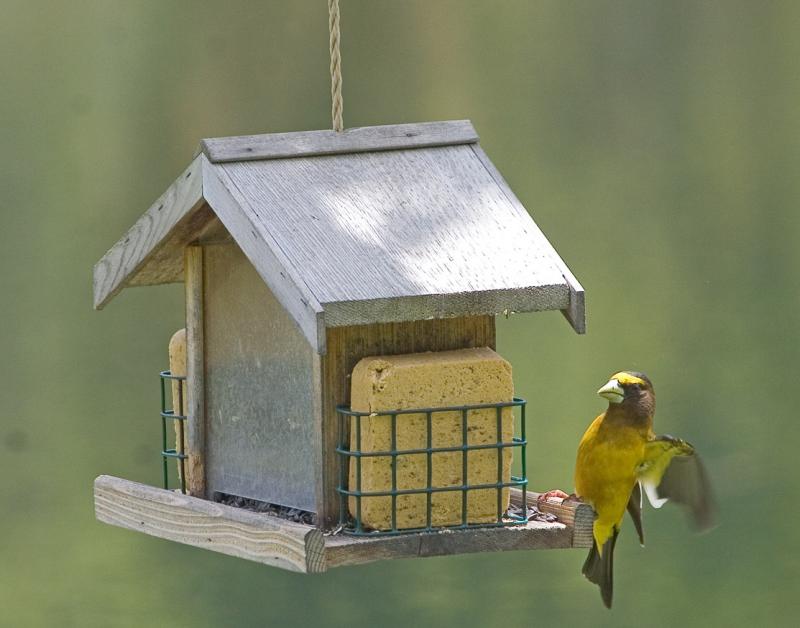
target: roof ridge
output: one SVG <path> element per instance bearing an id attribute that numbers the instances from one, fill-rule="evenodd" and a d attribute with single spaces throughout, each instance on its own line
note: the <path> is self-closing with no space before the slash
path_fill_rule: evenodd
<path id="1" fill-rule="evenodd" d="M 338 132 L 327 130 L 289 132 L 202 139 L 197 153 L 203 152 L 211 163 L 219 163 L 341 154 L 455 145 L 477 143 L 479 138 L 470 120 L 456 120 L 376 126 L 357 127 Z"/>

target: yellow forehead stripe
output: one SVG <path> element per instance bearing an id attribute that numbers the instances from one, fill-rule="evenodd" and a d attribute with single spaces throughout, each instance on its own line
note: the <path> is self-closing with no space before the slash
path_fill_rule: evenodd
<path id="1" fill-rule="evenodd" d="M 629 385 L 638 384 L 645 385 L 645 382 L 641 378 L 634 376 L 629 373 L 625 372 L 620 372 L 613 375 L 610 379 L 615 379 L 622 385 Z"/>

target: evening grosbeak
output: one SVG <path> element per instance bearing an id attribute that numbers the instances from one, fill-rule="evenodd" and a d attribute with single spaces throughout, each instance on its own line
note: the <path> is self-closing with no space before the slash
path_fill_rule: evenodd
<path id="1" fill-rule="evenodd" d="M 653 507 L 659 508 L 668 500 L 685 506 L 699 532 L 713 526 L 714 505 L 707 474 L 692 445 L 676 437 L 655 435 L 652 428 L 655 408 L 655 398 L 652 382 L 641 372 L 623 371 L 615 374 L 596 392 L 609 401 L 608 409 L 596 418 L 585 432 L 578 447 L 575 475 L 576 498 L 592 506 L 596 513 L 593 529 L 593 546 L 583 566 L 582 573 L 592 582 L 599 585 L 605 607 L 611 608 L 613 585 L 613 550 L 626 509 L 633 520 L 642 547 L 644 543 L 641 513 L 643 491 Z M 544 495 L 567 497 L 562 491 L 552 491 Z"/>

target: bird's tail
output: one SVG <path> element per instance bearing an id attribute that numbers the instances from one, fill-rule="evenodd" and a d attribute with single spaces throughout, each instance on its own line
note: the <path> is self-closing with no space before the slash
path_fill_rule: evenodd
<path id="1" fill-rule="evenodd" d="M 601 596 L 605 606 L 611 609 L 613 590 L 613 559 L 614 549 L 619 530 L 615 528 L 613 534 L 603 545 L 602 556 L 598 549 L 595 541 L 583 566 L 582 571 L 583 575 L 591 582 L 597 584 L 600 588 Z"/>

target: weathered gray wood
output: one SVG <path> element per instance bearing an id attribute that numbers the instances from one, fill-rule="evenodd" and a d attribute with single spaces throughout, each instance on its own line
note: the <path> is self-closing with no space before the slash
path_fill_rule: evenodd
<path id="1" fill-rule="evenodd" d="M 325 130 L 204 139 L 201 143 L 201 149 L 212 163 L 351 153 L 452 145 L 478 142 L 478 136 L 470 121 L 466 120 L 433 122 L 352 128 L 339 132 Z"/>
<path id="2" fill-rule="evenodd" d="M 528 505 L 536 507 L 541 511 L 552 514 L 558 517 L 558 521 L 568 526 L 572 532 L 572 547 L 581 548 L 591 548 L 593 539 L 593 525 L 595 517 L 594 511 L 589 505 L 579 501 L 571 500 L 561 500 L 556 498 L 540 499 L 541 494 L 529 491 L 526 494 Z M 522 505 L 522 491 L 517 488 L 512 488 L 510 497 L 513 504 Z"/>
<path id="3" fill-rule="evenodd" d="M 203 248 L 199 246 L 188 246 L 185 250 L 185 291 L 187 354 L 187 390 L 188 416 L 186 427 L 186 453 L 188 457 L 185 463 L 187 492 L 196 497 L 206 497 L 206 422 L 204 344 L 204 275 Z"/>
<path id="4" fill-rule="evenodd" d="M 404 535 L 393 537 L 355 537 L 339 535 L 325 537 L 326 564 L 329 569 L 341 566 L 362 564 L 382 560 L 402 558 L 430 557 L 469 553 L 518 550 L 549 549 L 563 549 L 572 547 L 572 531 L 569 526 L 559 522 L 548 523 L 531 521 L 526 525 L 495 528 L 481 528 L 433 533 Z"/>
<path id="5" fill-rule="evenodd" d="M 297 324 L 312 347 L 320 354 L 325 353 L 325 338 L 322 313 L 322 307 L 303 281 L 267 228 L 258 218 L 260 212 L 251 206 L 251 199 L 241 194 L 236 185 L 222 168 L 213 165 L 201 154 L 203 177 L 203 193 L 207 201 L 270 289 Z"/>
<path id="6" fill-rule="evenodd" d="M 569 304 L 561 310 L 577 334 L 584 334 L 586 330 L 585 307 L 585 296 L 584 289 L 536 224 L 531 219 L 532 229 L 538 233 L 542 249 L 547 251 L 569 287 Z M 497 185 L 505 194 L 509 202 L 513 204 L 519 212 L 527 212 L 508 184 L 480 146 L 473 144 L 470 148 L 482 163 Z"/>
<path id="7" fill-rule="evenodd" d="M 124 283 L 124 287 L 160 285 L 170 283 L 180 283 L 184 281 L 184 248 L 192 242 L 202 237 L 216 220 L 212 211 L 206 203 L 202 203 L 200 207 L 189 214 L 173 228 L 166 240 L 149 255 L 138 270 Z"/>
<path id="8" fill-rule="evenodd" d="M 176 228 L 184 221 L 189 221 L 193 213 L 202 207 L 202 173 L 199 156 L 130 229 L 104 256 L 94 267 L 94 307 L 100 309 L 130 281 L 131 277 L 141 273 L 144 265 L 151 255 L 167 243 Z M 153 265 L 151 277 L 139 277 L 138 283 L 160 283 L 174 280 L 175 267 L 164 268 L 160 265 Z M 211 217 L 203 214 L 202 221 Z"/>
<path id="9" fill-rule="evenodd" d="M 324 307 L 327 327 L 464 315 L 568 308 L 570 288 L 556 264 L 552 249 L 526 212 L 512 203 L 468 145 L 398 151 L 222 164 L 210 167 L 227 175 L 231 194 L 268 245 L 279 248 L 301 281 Z"/>
<path id="10" fill-rule="evenodd" d="M 325 537 L 327 568 L 397 558 L 437 556 L 472 552 L 541 549 L 588 548 L 592 547 L 592 527 L 595 513 L 589 505 L 580 502 L 555 500 L 538 501 L 540 494 L 528 491 L 527 500 L 530 505 L 557 516 L 559 521 L 550 523 L 531 522 L 526 526 L 517 526 L 505 528 L 491 528 L 389 537 L 360 538 L 343 535 Z M 521 504 L 521 490 L 511 488 L 511 503 Z"/>
<path id="11" fill-rule="evenodd" d="M 577 525 L 565 522 L 530 522 L 526 525 L 503 528 L 488 528 L 386 537 L 355 537 L 339 534 L 324 537 L 319 529 L 270 516 L 224 505 L 110 476 L 99 476 L 94 483 L 95 514 L 99 521 L 162 538 L 294 571 L 309 573 L 319 573 L 334 567 L 362 564 L 387 559 L 443 556 L 476 552 L 589 547 L 583 541 L 577 540 Z"/>
<path id="12" fill-rule="evenodd" d="M 212 220 L 197 234 L 196 241 L 199 244 L 215 244 L 227 242 L 232 242 L 233 238 L 218 218 L 214 215 Z"/>
<path id="13" fill-rule="evenodd" d="M 323 363 L 329 354 L 323 355 L 316 353 L 312 356 L 312 375 L 310 384 L 313 402 L 312 427 L 312 445 L 314 460 L 314 476 L 315 506 L 313 510 L 317 516 L 317 523 L 321 530 L 331 529 L 336 525 L 338 514 L 338 496 L 336 492 L 338 481 L 338 461 L 334 450 L 338 444 L 338 422 L 330 420 L 327 404 L 331 403 L 325 390 Z"/>
<path id="14" fill-rule="evenodd" d="M 323 303 L 325 325 L 331 327 L 365 324 L 369 322 L 411 321 L 434 317 L 445 318 L 479 315 L 496 315 L 506 312 L 526 312 L 562 309 L 569 297 L 567 287 L 563 285 L 547 285 L 522 288 L 405 296 L 396 296 L 379 299 Z"/>
<path id="15" fill-rule="evenodd" d="M 467 121 L 414 126 L 377 127 L 353 130 L 351 152 L 363 149 L 378 138 L 402 137 L 415 144 L 413 150 L 393 150 L 213 164 L 202 154 L 95 268 L 95 304 L 99 308 L 124 286 L 179 281 L 183 273 L 183 246 L 219 231 L 214 212 L 319 353 L 324 352 L 325 327 L 554 309 L 561 309 L 579 332 L 585 328 L 583 290 L 480 148 L 474 142 L 474 131 Z M 291 137 L 302 144 L 305 134 L 268 135 L 281 146 Z M 464 143 L 441 145 L 445 136 Z"/>
<path id="16" fill-rule="evenodd" d="M 322 412 L 317 439 L 320 443 L 321 464 L 319 469 L 317 501 L 318 520 L 325 529 L 334 526 L 339 514 L 339 499 L 336 489 L 339 476 L 340 460 L 336 452 L 338 429 L 337 405 L 350 405 L 350 375 L 357 362 L 367 356 L 411 353 L 429 351 L 442 351 L 465 348 L 484 347 L 495 348 L 495 320 L 491 315 L 448 319 L 438 319 L 332 328 L 327 330 L 327 353 L 321 360 Z"/>
<path id="17" fill-rule="evenodd" d="M 266 515 L 224 505 L 110 476 L 99 476 L 94 482 L 94 495 L 96 518 L 102 522 L 145 533 L 154 536 L 294 571 L 309 573 L 323 572 L 326 568 L 323 537 L 319 529 Z"/>

